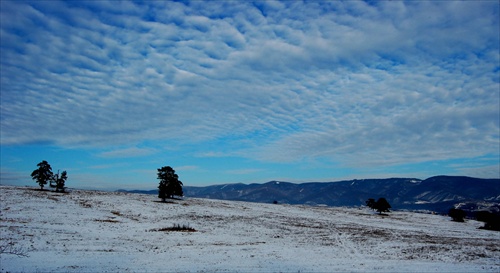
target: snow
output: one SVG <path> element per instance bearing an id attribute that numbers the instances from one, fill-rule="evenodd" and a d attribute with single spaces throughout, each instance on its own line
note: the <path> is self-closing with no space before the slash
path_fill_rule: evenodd
<path id="1" fill-rule="evenodd" d="M 0 265 L 3 272 L 186 272 L 376 272 L 500 272 L 500 232 L 478 229 L 483 223 L 470 220 L 463 223 L 457 223 L 444 216 L 395 211 L 386 216 L 380 216 L 364 208 L 315 207 L 251 203 L 189 198 L 163 203 L 154 195 L 75 190 L 67 194 L 37 191 L 32 188 L 1 186 L 1 245 L 12 242 L 16 248 L 25 250 L 27 257 L 3 253 L 0 257 Z M 160 232 L 154 230 L 173 226 L 175 224 L 188 225 L 197 232 Z"/>

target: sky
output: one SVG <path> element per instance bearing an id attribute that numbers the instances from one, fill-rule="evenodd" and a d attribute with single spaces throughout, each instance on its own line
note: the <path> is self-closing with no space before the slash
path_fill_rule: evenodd
<path id="1" fill-rule="evenodd" d="M 181 1 L 2 1 L 0 5 L 1 184 L 37 186 L 30 176 L 41 160 L 47 160 L 55 172 L 67 170 L 67 187 L 103 189 L 154 189 L 158 185 L 157 168 L 172 166 L 186 187 L 230 183 L 261 183 L 273 180 L 296 182 L 321 182 L 350 179 L 404 177 L 424 179 L 436 175 L 462 175 L 485 178 L 500 178 L 500 30 L 498 1 Z"/>

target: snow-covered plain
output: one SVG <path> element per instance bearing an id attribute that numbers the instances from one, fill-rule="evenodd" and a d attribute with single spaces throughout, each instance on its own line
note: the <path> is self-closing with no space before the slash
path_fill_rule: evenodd
<path id="1" fill-rule="evenodd" d="M 463 223 L 456 223 L 444 216 L 395 211 L 386 216 L 380 216 L 364 208 L 317 207 L 265 204 L 189 198 L 162 203 L 153 195 L 74 190 L 67 194 L 41 191 L 26 187 L 1 186 L 1 245 L 13 243 L 13 248 L 28 255 L 26 257 L 3 253 L 0 259 L 2 272 L 340 272 L 500 272 L 500 232 L 477 229 L 482 223 L 470 220 Z M 168 232 L 155 230 L 171 227 L 176 224 L 189 225 L 197 232 Z"/>

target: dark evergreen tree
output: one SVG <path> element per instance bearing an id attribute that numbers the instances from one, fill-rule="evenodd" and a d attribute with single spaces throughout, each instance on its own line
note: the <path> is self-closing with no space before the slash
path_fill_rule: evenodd
<path id="1" fill-rule="evenodd" d="M 449 216 L 451 217 L 453 221 L 460 222 L 464 222 L 464 219 L 466 215 L 466 212 L 460 209 L 457 209 L 453 208 L 449 210 L 448 215 Z"/>
<path id="2" fill-rule="evenodd" d="M 491 212 L 485 211 L 478 211 L 476 214 L 476 219 L 479 221 L 485 222 L 484 226 L 480 228 L 491 230 L 500 231 L 500 215 Z"/>
<path id="3" fill-rule="evenodd" d="M 368 207 L 372 209 L 375 209 L 375 199 L 371 198 L 370 198 L 365 202 Z"/>
<path id="4" fill-rule="evenodd" d="M 67 179 L 67 173 L 68 172 L 64 171 L 59 175 L 59 173 L 55 175 L 54 179 L 55 183 L 56 192 L 58 192 L 60 190 L 62 191 L 60 192 L 65 192 L 65 183 Z"/>
<path id="5" fill-rule="evenodd" d="M 36 165 L 40 168 L 33 171 L 31 175 L 32 179 L 36 181 L 39 185 L 41 188 L 42 191 L 44 186 L 44 185 L 48 184 L 46 183 L 53 180 L 53 176 L 52 169 L 50 165 L 47 161 L 44 160 Z"/>
<path id="6" fill-rule="evenodd" d="M 165 166 L 156 170 L 158 170 L 158 178 L 156 178 L 160 180 L 159 185 L 159 193 L 158 197 L 160 197 L 164 203 L 166 198 L 173 198 L 174 195 L 179 196 L 183 196 L 183 192 L 182 188 L 183 184 L 178 178 L 178 176 L 173 169 L 169 166 Z"/>
<path id="7" fill-rule="evenodd" d="M 391 206 L 385 198 L 379 198 L 376 203 L 375 203 L 373 208 L 380 214 L 382 214 L 382 212 L 389 212 L 389 210 L 391 207 Z"/>

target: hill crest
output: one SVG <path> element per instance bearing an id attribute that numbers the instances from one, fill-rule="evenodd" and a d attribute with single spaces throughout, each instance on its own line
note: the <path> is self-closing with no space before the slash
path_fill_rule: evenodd
<path id="1" fill-rule="evenodd" d="M 323 205 L 332 206 L 363 206 L 368 198 L 374 198 L 385 197 L 394 209 L 428 210 L 440 213 L 445 213 L 452 207 L 462 204 L 473 204 L 474 208 L 488 207 L 496 210 L 500 208 L 500 179 L 486 179 L 461 176 L 454 176 L 438 175 L 423 180 L 415 178 L 356 179 L 331 182 L 317 182 L 295 183 L 283 181 L 271 181 L 260 184 L 229 184 L 215 185 L 200 187 L 184 186 L 184 196 L 191 197 L 265 203 L 271 203 L 275 202 L 289 204 Z M 157 194 L 157 190 L 143 191 L 138 190 L 125 192 Z"/>

